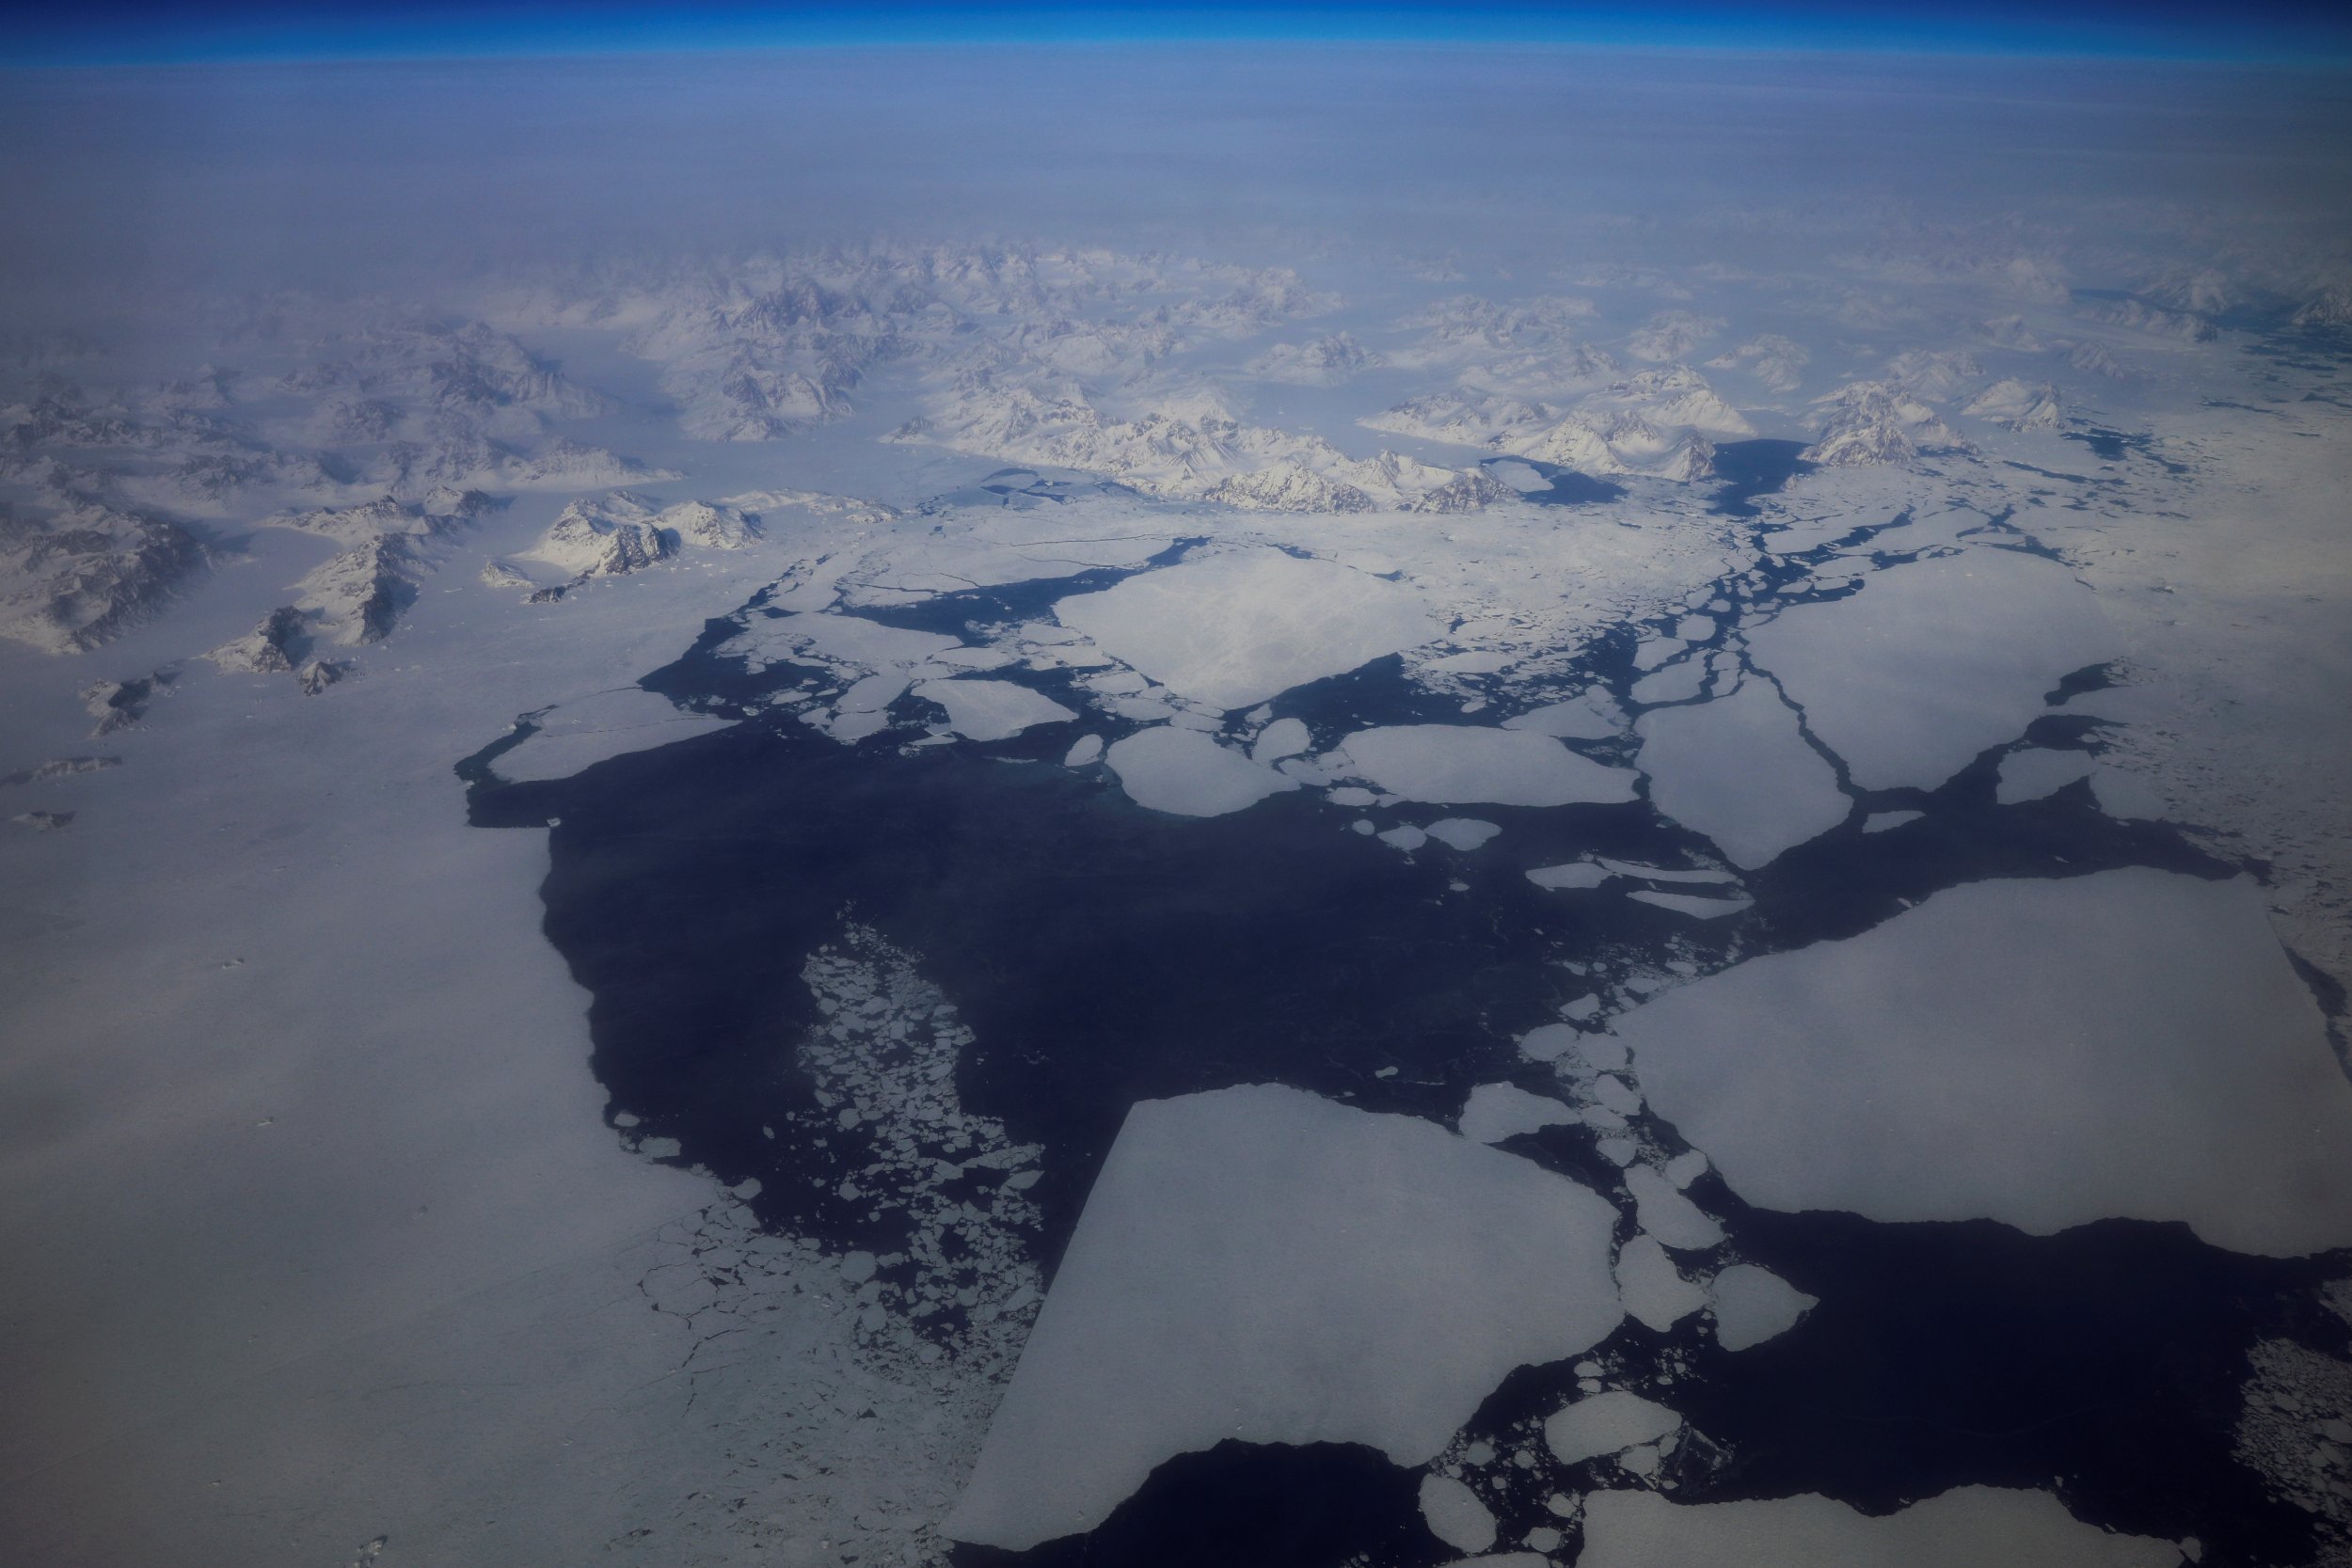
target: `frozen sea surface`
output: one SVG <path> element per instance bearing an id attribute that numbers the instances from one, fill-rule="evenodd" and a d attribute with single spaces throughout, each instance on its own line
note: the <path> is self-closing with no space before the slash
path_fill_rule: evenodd
<path id="1" fill-rule="evenodd" d="M 1615 1212 L 1598 1196 L 1560 1176 L 1411 1117 L 1366 1114 L 1294 1089 L 1256 1085 L 1136 1105 L 1097 1180 L 948 1531 L 958 1539 L 1020 1549 L 1094 1527 L 1164 1460 L 1224 1441 L 1364 1443 L 1406 1466 L 1429 1460 L 1514 1367 L 1567 1356 L 1604 1338 L 1622 1318 L 1609 1259 Z"/>

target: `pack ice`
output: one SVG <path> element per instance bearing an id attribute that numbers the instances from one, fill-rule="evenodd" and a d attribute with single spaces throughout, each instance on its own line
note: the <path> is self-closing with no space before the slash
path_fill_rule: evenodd
<path id="1" fill-rule="evenodd" d="M 2319 1010 L 2271 933 L 2256 886 L 2132 867 L 2062 880 L 1998 879 L 1950 888 L 1860 936 L 1750 960 L 1662 995 L 1616 1021 L 1651 1106 L 1713 1160 L 1729 1184 L 1752 1205 L 1787 1211 L 1841 1209 L 1886 1222 L 1993 1218 L 2040 1235 L 2106 1217 L 2186 1222 L 2204 1241 L 2240 1252 L 2288 1257 L 2352 1243 L 2352 1088 L 2330 1049 Z"/>
<path id="2" fill-rule="evenodd" d="M 1360 1112 L 1286 1086 L 1248 1085 L 1135 1105 L 1104 1165 L 947 1531 L 955 1539 L 1017 1550 L 1096 1527 L 1166 1459 L 1222 1442 L 1368 1444 L 1403 1466 L 1430 1461 L 1511 1369 L 1570 1355 L 1603 1339 L 1622 1319 L 1610 1264 L 1614 1210 L 1596 1194 L 1543 1168 L 1412 1117 Z"/>
<path id="3" fill-rule="evenodd" d="M 1302 559 L 1273 549 L 1247 549 L 1207 556 L 1128 578 L 1104 591 L 1064 597 L 1054 608 L 1060 624 L 1086 634 L 1103 651 L 1189 699 L 1228 710 L 1251 706 L 1297 685 L 1350 671 L 1376 657 L 1425 642 L 1444 631 L 1412 589 L 1320 559 Z"/>
<path id="4" fill-rule="evenodd" d="M 1845 762 L 1855 784 L 1866 789 L 1937 786 L 1986 749 L 2010 739 L 2045 708 L 2043 697 L 2068 673 L 2113 658 L 2120 648 L 2087 588 L 2058 562 L 2008 548 L 1978 547 L 1879 570 L 1847 598 L 1796 606 L 1746 633 L 1752 657 L 1803 710 L 1813 732 Z"/>

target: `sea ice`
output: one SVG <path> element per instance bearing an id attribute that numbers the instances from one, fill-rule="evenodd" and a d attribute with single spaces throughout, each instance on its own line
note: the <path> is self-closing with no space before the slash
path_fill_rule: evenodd
<path id="1" fill-rule="evenodd" d="M 1075 712 L 1032 689 L 1010 682 L 961 678 L 922 682 L 914 688 L 914 696 L 937 704 L 947 710 L 950 727 L 971 740 L 984 742 L 1008 738 L 1033 725 L 1076 719 Z"/>
<path id="2" fill-rule="evenodd" d="M 1458 725 L 1421 724 L 1367 729 L 1349 735 L 1340 747 L 1358 773 L 1387 792 L 1406 800 L 1439 803 L 1485 803 L 1538 807 L 1578 803 L 1615 803 L 1634 800 L 1633 772 L 1598 764 L 1571 751 L 1556 739 L 1529 731 Z"/>
<path id="3" fill-rule="evenodd" d="M 1259 733 L 1252 746 L 1251 760 L 1266 766 L 1305 752 L 1313 744 L 1311 735 L 1305 722 L 1295 718 L 1283 718 L 1269 723 Z"/>
<path id="4" fill-rule="evenodd" d="M 1651 801 L 1662 814 L 1711 838 L 1734 865 L 1753 870 L 1844 821 L 1850 808 L 1833 768 L 1804 739 L 1796 715 L 1763 680 L 1748 679 L 1731 693 L 1696 705 L 1656 710 L 1643 715 L 1635 728 L 1643 742 L 1635 763 L 1651 779 Z"/>
<path id="5" fill-rule="evenodd" d="M 1680 1428 L 1682 1417 L 1667 1407 L 1625 1390 L 1611 1390 L 1575 1401 L 1546 1419 L 1543 1430 L 1547 1446 L 1560 1463 L 1573 1465 L 1658 1440 Z"/>
<path id="6" fill-rule="evenodd" d="M 1666 1246 L 1681 1250 L 1704 1250 L 1724 1241 L 1722 1226 L 1692 1202 L 1665 1174 L 1648 1165 L 1634 1165 L 1624 1174 L 1627 1186 L 1635 1202 L 1639 1227 Z"/>
<path id="7" fill-rule="evenodd" d="M 1737 913 L 1750 906 L 1751 900 L 1744 897 L 1719 898 L 1643 889 L 1627 894 L 1630 900 L 1645 903 L 1696 919 L 1716 919 Z"/>
<path id="8" fill-rule="evenodd" d="M 1477 1554 L 1495 1544 L 1497 1531 L 1495 1517 L 1467 1484 L 1450 1477 L 1431 1473 L 1423 1478 L 1419 1490 L 1419 1504 L 1424 1522 L 1438 1539 L 1455 1550 Z"/>
<path id="9" fill-rule="evenodd" d="M 1425 642 L 1445 630 L 1413 590 L 1327 561 L 1295 557 L 1273 549 L 1249 549 L 1205 556 L 1127 578 L 1108 589 L 1061 599 L 1055 607 L 1057 617 L 1117 658 L 1187 697 L 1225 710 L 1248 707 L 1295 686 L 1354 669 L 1374 658 Z"/>
<path id="10" fill-rule="evenodd" d="M 1245 809 L 1267 796 L 1299 787 L 1294 780 L 1254 764 L 1199 731 L 1170 725 L 1139 731 L 1109 746 L 1104 757 L 1131 799 L 1149 809 L 1187 816 L 1213 816 Z"/>
<path id="11" fill-rule="evenodd" d="M 1449 817 L 1428 824 L 1424 831 L 1428 836 L 1458 851 L 1469 852 L 1476 849 L 1502 832 L 1500 825 L 1475 818 Z"/>
<path id="12" fill-rule="evenodd" d="M 1135 1105 L 1104 1164 L 946 1532 L 955 1539 L 1018 1550 L 1096 1526 L 1164 1460 L 1231 1439 L 1261 1443 L 1364 1443 L 1402 1466 L 1427 1464 L 1513 1368 L 1565 1358 L 1602 1340 L 1622 1319 L 1609 1260 L 1616 1211 L 1597 1195 L 1545 1169 L 1413 1117 L 1360 1112 L 1288 1087 L 1249 1085 Z"/>
<path id="13" fill-rule="evenodd" d="M 1540 888 L 1549 890 L 1588 889 L 1597 887 L 1613 874 L 1600 865 L 1590 862 L 1576 862 L 1554 866 L 1533 868 L 1525 872 L 1526 879 Z"/>
<path id="14" fill-rule="evenodd" d="M 1596 1492 L 1585 1500 L 1584 1544 L 1577 1568 L 1978 1568 L 1995 1562 L 2003 1568 L 2178 1568 L 2182 1550 L 2171 1542 L 2115 1534 L 2076 1520 L 2048 1493 L 1968 1485 L 1875 1518 L 1820 1495 L 1703 1504 L 1679 1504 L 1647 1489 Z"/>
<path id="15" fill-rule="evenodd" d="M 1456 1122 L 1463 1136 L 1480 1144 L 1497 1144 L 1511 1136 L 1533 1132 L 1546 1126 L 1577 1121 L 1577 1112 L 1555 1100 L 1529 1092 L 1506 1082 L 1474 1085 Z"/>
<path id="16" fill-rule="evenodd" d="M 2012 751 L 2002 757 L 1996 785 L 1996 802 L 2005 805 L 2042 799 L 2074 783 L 2091 776 L 2097 768 L 2097 760 L 2091 752 L 2076 750 L 2058 750 L 2036 747 Z"/>
<path id="17" fill-rule="evenodd" d="M 594 694 L 563 704 L 535 718 L 535 733 L 491 762 L 491 770 L 502 779 L 516 783 L 568 777 L 596 763 L 730 727 L 733 721 L 681 711 L 666 698 L 634 687 Z"/>
<path id="18" fill-rule="evenodd" d="M 1657 1239 L 1644 1233 L 1633 1238 L 1622 1247 L 1616 1265 L 1616 1278 L 1627 1313 L 1661 1334 L 1708 1304 L 1708 1295 L 1700 1287 L 1681 1275 Z"/>
<path id="19" fill-rule="evenodd" d="M 1622 729 L 1622 719 L 1613 701 L 1604 692 L 1590 692 L 1579 698 L 1540 706 L 1503 721 L 1503 728 L 1530 731 L 1561 738 L 1595 740 L 1612 738 Z"/>
<path id="20" fill-rule="evenodd" d="M 1745 633 L 1753 660 L 1775 674 L 1816 735 L 1843 760 L 1862 788 L 1935 787 L 1985 749 L 2012 738 L 2046 708 L 2042 698 L 2067 673 L 2112 658 L 2116 644 L 2090 591 L 2060 563 L 2014 550 L 1983 546 L 1883 569 L 1866 577 L 1859 592 L 1842 599 L 1795 606 Z"/>
<path id="21" fill-rule="evenodd" d="M 1919 810 L 1905 809 L 1872 813 L 1866 817 L 1862 830 L 1866 834 L 1872 834 L 1891 830 L 1925 816 Z"/>
<path id="22" fill-rule="evenodd" d="M 2261 894 L 2250 880 L 2211 881 L 2143 867 L 2058 880 L 1992 879 L 1947 889 L 1862 935 L 1749 960 L 1671 991 L 1615 1020 L 1652 1109 L 1706 1153 L 1746 1202 L 1778 1210 L 1842 1209 L 1885 1222 L 1992 1218 L 2041 1235 L 2107 1216 L 2185 1222 L 2209 1243 L 2251 1254 L 2295 1255 L 2352 1243 L 2352 1087 L 2328 1045 L 2321 1013 L 2270 931 Z"/>
<path id="23" fill-rule="evenodd" d="M 1741 1262 L 1721 1270 L 1708 1285 L 1719 1341 L 1725 1350 L 1740 1351 L 1766 1341 L 1791 1328 L 1820 1299 L 1800 1291 L 1766 1269 Z"/>

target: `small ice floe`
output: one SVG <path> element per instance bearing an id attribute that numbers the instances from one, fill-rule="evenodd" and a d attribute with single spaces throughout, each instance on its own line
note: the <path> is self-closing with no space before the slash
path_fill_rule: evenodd
<path id="1" fill-rule="evenodd" d="M 1615 1270 L 1620 1292 L 1628 1313 L 1652 1330 L 1662 1333 L 1708 1304 L 1708 1294 L 1700 1286 L 1682 1275 L 1658 1240 L 1644 1233 L 1628 1242 L 1620 1251 Z"/>
<path id="2" fill-rule="evenodd" d="M 1696 919 L 1709 920 L 1733 915 L 1750 907 L 1753 901 L 1743 896 L 1728 897 L 1712 897 L 1644 889 L 1630 892 L 1627 895 L 1630 900 L 1648 904 Z"/>
<path id="3" fill-rule="evenodd" d="M 1129 797 L 1144 808 L 1179 815 L 1209 817 L 1242 810 L 1271 795 L 1300 787 L 1297 783 L 1273 770 L 1256 766 L 1239 752 L 1221 746 L 1204 733 L 1187 728 L 1162 726 L 1140 731 L 1109 746 L 1104 757 Z"/>
<path id="4" fill-rule="evenodd" d="M 1633 703 L 1644 705 L 1684 703 L 1697 697 L 1705 686 L 1708 671 L 1707 659 L 1693 656 L 1651 672 L 1635 682 L 1628 694 Z"/>
<path id="5" fill-rule="evenodd" d="M 1647 1165 L 1635 1165 L 1625 1172 L 1626 1186 L 1635 1201 L 1637 1225 L 1662 1244 L 1678 1250 L 1704 1250 L 1719 1244 L 1725 1237 L 1721 1225 L 1686 1196 L 1663 1172 Z"/>
<path id="6" fill-rule="evenodd" d="M 1925 812 L 1912 809 L 1902 809 L 1871 813 L 1865 819 L 1861 831 L 1867 834 L 1873 834 L 1888 831 L 1924 817 Z"/>
<path id="7" fill-rule="evenodd" d="M 1422 847 L 1429 841 L 1429 835 L 1421 829 L 1408 825 L 1401 825 L 1376 834 L 1381 841 L 1404 852 L 1410 853 Z"/>
<path id="8" fill-rule="evenodd" d="M 1613 1389 L 1577 1400 L 1547 1418 L 1544 1424 L 1544 1440 L 1556 1460 L 1565 1465 L 1577 1465 L 1595 1458 L 1614 1455 L 1642 1445 L 1656 1442 L 1680 1430 L 1683 1418 L 1672 1409 L 1627 1391 Z"/>
<path id="9" fill-rule="evenodd" d="M 1063 758 L 1064 767 L 1074 768 L 1089 767 L 1101 759 L 1104 750 L 1104 743 L 1101 736 L 1090 734 L 1080 737 L 1070 749 Z"/>
<path id="10" fill-rule="evenodd" d="M 1479 819 L 1463 817 L 1449 817 L 1428 824 L 1424 831 L 1429 837 L 1459 852 L 1472 852 L 1502 831 L 1499 825 Z"/>
<path id="11" fill-rule="evenodd" d="M 1034 725 L 1069 721 L 1077 717 L 1073 710 L 1024 686 L 1004 681 L 962 678 L 926 681 L 914 688 L 914 695 L 946 709 L 950 728 L 970 740 L 984 742 L 1009 738 Z"/>
<path id="12" fill-rule="evenodd" d="M 1532 868 L 1525 872 L 1526 879 L 1540 888 L 1550 890 L 1592 889 L 1598 886 L 1613 874 L 1599 864 L 1592 862 L 1575 862 L 1553 866 Z"/>
<path id="13" fill-rule="evenodd" d="M 1718 1341 L 1726 1350 L 1738 1352 L 1771 1339 L 1794 1326 L 1819 1300 L 1759 1266 L 1740 1262 L 1720 1271 L 1707 1286 Z"/>
<path id="14" fill-rule="evenodd" d="M 1433 1473 L 1423 1477 L 1419 1491 L 1419 1505 L 1425 1525 L 1438 1540 L 1456 1550 L 1476 1554 L 1484 1552 L 1495 1544 L 1498 1529 L 1494 1516 L 1466 1483 L 1453 1478 Z"/>

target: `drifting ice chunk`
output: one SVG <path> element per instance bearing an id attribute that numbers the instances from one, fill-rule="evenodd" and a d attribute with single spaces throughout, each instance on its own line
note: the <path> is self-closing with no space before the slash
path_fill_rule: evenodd
<path id="1" fill-rule="evenodd" d="M 1190 729 L 1164 726 L 1140 731 L 1109 746 L 1104 758 L 1130 798 L 1146 808 L 1178 815 L 1213 816 L 1245 809 L 1266 796 L 1299 787 L 1294 780 L 1256 766 L 1237 752 L 1218 745 L 1205 734 Z"/>
<path id="2" fill-rule="evenodd" d="M 1680 1416 L 1669 1408 L 1624 1390 L 1611 1390 L 1578 1400 L 1548 1418 L 1543 1426 L 1546 1444 L 1560 1463 L 1573 1465 L 1658 1440 L 1677 1430 L 1683 1424 Z"/>
<path id="3" fill-rule="evenodd" d="M 1071 747 L 1064 758 L 1064 767 L 1074 768 L 1089 767 L 1101 758 L 1104 749 L 1102 737 L 1097 735 L 1089 735 L 1082 737 Z"/>
<path id="4" fill-rule="evenodd" d="M 1034 690 L 1010 682 L 973 679 L 926 681 L 915 687 L 913 694 L 947 709 L 950 727 L 969 739 L 981 742 L 1008 738 L 1033 725 L 1067 721 L 1078 717 L 1073 711 Z"/>
<path id="5" fill-rule="evenodd" d="M 2012 738 L 2046 708 L 2042 697 L 2066 673 L 2113 658 L 2117 648 L 2090 591 L 2055 562 L 2008 549 L 1977 546 L 1960 554 L 1893 566 L 1867 576 L 1859 592 L 1843 599 L 1794 607 L 1746 633 L 1753 660 L 1776 675 L 1817 736 L 1847 763 L 1852 780 L 1864 789 L 1937 786 L 1985 749 Z"/>
<path id="6" fill-rule="evenodd" d="M 1616 1266 L 1617 1284 L 1628 1313 L 1653 1330 L 1662 1333 L 1708 1303 L 1706 1292 L 1680 1274 L 1658 1240 L 1645 1234 L 1635 1237 L 1622 1248 Z"/>
<path id="7" fill-rule="evenodd" d="M 1597 863 L 1608 872 L 1615 875 L 1653 881 L 1686 883 L 1727 883 L 1737 879 L 1732 874 L 1716 870 L 1670 868 L 1597 856 Z"/>
<path id="8" fill-rule="evenodd" d="M 1866 834 L 1882 832 L 1923 817 L 1925 814 L 1917 810 L 1896 810 L 1873 813 L 1865 819 L 1862 830 Z"/>
<path id="9" fill-rule="evenodd" d="M 1549 1063 L 1574 1050 L 1578 1039 L 1577 1032 L 1565 1023 L 1552 1023 L 1538 1026 L 1520 1037 L 1518 1043 L 1520 1053 L 1530 1060 Z"/>
<path id="10" fill-rule="evenodd" d="M 1615 1020 L 1654 1112 L 1674 1123 L 1748 1203 L 1781 1210 L 1841 1209 L 1887 1222 L 1993 1218 L 2040 1235 L 2107 1216 L 2184 1221 L 2210 1243 L 2249 1253 L 2293 1256 L 2352 1243 L 2352 1089 L 2328 1043 L 2322 1015 L 2277 944 L 2257 887 L 2134 868 L 2061 880 L 1988 880 L 1948 889 L 1860 936 L 1755 958 L 1677 989 Z"/>
<path id="11" fill-rule="evenodd" d="M 1648 1165 L 1637 1165 L 1626 1171 L 1625 1181 L 1636 1203 L 1636 1218 L 1641 1228 L 1667 1246 L 1681 1250 L 1703 1250 L 1722 1243 L 1724 1234 L 1720 1225 L 1683 1195 L 1666 1175 Z"/>
<path id="12" fill-rule="evenodd" d="M 1135 1105 L 1098 1178 L 947 1531 L 955 1539 L 1019 1550 L 1096 1526 L 1166 1459 L 1222 1442 L 1367 1444 L 1401 1466 L 1427 1464 L 1513 1368 L 1565 1358 L 1601 1341 L 1622 1319 L 1609 1265 L 1615 1210 L 1597 1195 L 1533 1164 L 1460 1138 L 1419 1118 L 1359 1112 L 1287 1087 L 1246 1086 Z"/>
<path id="13" fill-rule="evenodd" d="M 1421 829 L 1407 825 L 1401 825 L 1376 834 L 1380 840 L 1404 852 L 1410 853 L 1422 847 L 1428 841 L 1428 835 Z"/>
<path id="14" fill-rule="evenodd" d="M 1744 897 L 1713 898 L 1689 895 L 1663 893 L 1651 890 L 1636 890 L 1626 895 L 1632 900 L 1645 903 L 1696 919 L 1715 919 L 1737 913 L 1749 907 L 1752 901 Z"/>
<path id="15" fill-rule="evenodd" d="M 632 688 L 590 695 L 560 705 L 534 720 L 537 732 L 490 763 L 491 770 L 503 780 L 516 783 L 568 777 L 596 763 L 730 727 L 732 721 L 681 711 L 667 699 L 650 691 Z"/>
<path id="16" fill-rule="evenodd" d="M 1762 681 L 1750 679 L 1730 694 L 1697 705 L 1651 711 L 1636 721 L 1642 743 L 1635 764 L 1651 778 L 1650 800 L 1662 814 L 1711 838 L 1735 865 L 1753 870 L 1844 821 L 1850 808 L 1833 768 L 1804 739 L 1796 714 Z"/>
<path id="17" fill-rule="evenodd" d="M 1533 1132 L 1548 1125 L 1576 1122 L 1579 1113 L 1556 1101 L 1531 1093 L 1507 1083 L 1494 1083 L 1474 1086 L 1456 1123 L 1463 1136 L 1480 1144 L 1497 1144 L 1511 1136 Z"/>
<path id="18" fill-rule="evenodd" d="M 1473 802 L 1540 807 L 1577 803 L 1615 803 L 1634 800 L 1633 772 L 1595 763 L 1549 737 L 1531 732 L 1472 726 L 1424 724 L 1367 729 L 1349 736 L 1341 748 L 1359 774 L 1388 792 L 1406 800 L 1438 803 Z"/>
<path id="19" fill-rule="evenodd" d="M 1501 828 L 1496 824 L 1474 818 L 1450 817 L 1429 824 L 1425 830 L 1428 836 L 1458 851 L 1467 852 L 1474 850 L 1501 832 Z"/>
<path id="20" fill-rule="evenodd" d="M 1325 561 L 1300 559 L 1268 548 L 1208 556 L 1132 577 L 1104 591 L 1067 597 L 1054 607 L 1058 621 L 1086 634 L 1104 652 L 1187 697 L 1220 709 L 1246 708 L 1300 684 L 1353 670 L 1374 658 L 1426 642 L 1445 630 L 1409 588 Z"/>
<path id="21" fill-rule="evenodd" d="M 1465 1483 L 1453 1478 L 1433 1474 L 1423 1477 L 1419 1493 L 1420 1508 L 1427 1527 L 1438 1539 L 1457 1550 L 1474 1553 L 1484 1552 L 1494 1544 L 1498 1530 L 1492 1513 Z"/>
<path id="22" fill-rule="evenodd" d="M 1725 1350 L 1740 1351 L 1768 1340 L 1794 1326 L 1819 1300 L 1760 1267 L 1745 1263 L 1729 1266 L 1716 1275 L 1709 1286 L 1718 1340 Z"/>
<path id="23" fill-rule="evenodd" d="M 2169 1542 L 2109 1533 L 2074 1519 L 2057 1499 L 2045 1493 L 1969 1485 L 1879 1517 L 1867 1516 L 1842 1503 L 1817 1496 L 1692 1505 L 1678 1504 L 1647 1490 L 1600 1491 L 1587 1497 L 1580 1568 L 2177 1568 L 2182 1549 Z"/>
<path id="24" fill-rule="evenodd" d="M 1598 864 L 1587 861 L 1553 866 L 1529 869 L 1524 876 L 1538 887 L 1549 890 L 1586 889 L 1597 887 L 1609 879 L 1611 873 Z"/>

